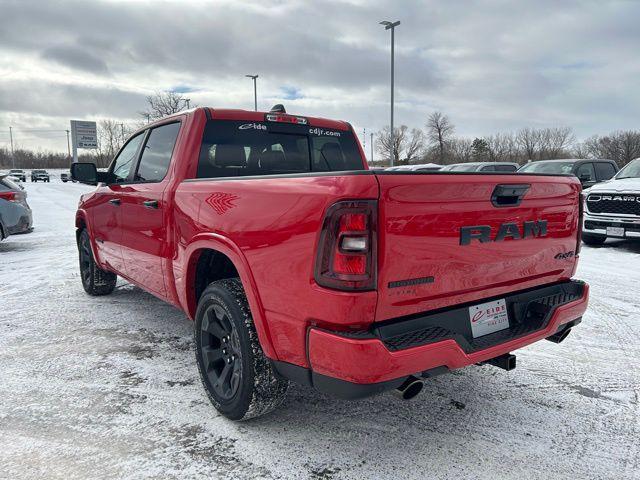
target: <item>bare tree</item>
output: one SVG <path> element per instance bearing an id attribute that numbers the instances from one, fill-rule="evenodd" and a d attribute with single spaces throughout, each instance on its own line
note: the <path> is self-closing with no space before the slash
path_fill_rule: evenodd
<path id="1" fill-rule="evenodd" d="M 467 138 L 451 138 L 447 144 L 447 156 L 444 163 L 465 163 L 473 161 L 473 141 Z M 439 151 L 435 151 L 436 155 L 438 155 Z"/>
<path id="2" fill-rule="evenodd" d="M 406 164 L 408 161 L 401 161 L 401 154 L 405 149 L 407 141 L 407 134 L 408 126 L 403 125 L 398 128 L 394 128 L 393 144 L 391 140 L 391 131 L 389 126 L 385 126 L 381 132 L 378 135 L 376 142 L 376 149 L 384 159 L 390 161 L 392 154 L 394 159 L 394 165 Z"/>
<path id="3" fill-rule="evenodd" d="M 541 137 L 543 140 L 541 148 L 540 157 L 542 159 L 550 159 L 568 157 L 570 149 L 575 140 L 575 136 L 572 129 L 569 127 L 558 127 L 556 128 L 547 128 L 541 131 Z"/>
<path id="4" fill-rule="evenodd" d="M 98 122 L 98 143 L 97 156 L 98 160 L 101 165 L 106 164 L 113 158 L 122 145 L 123 140 L 120 131 L 120 127 L 117 121 L 106 119 Z"/>
<path id="5" fill-rule="evenodd" d="M 489 160 L 494 162 L 505 161 L 516 162 L 520 160 L 520 153 L 515 135 L 510 132 L 506 133 L 499 133 L 486 137 L 486 139 L 489 149 Z"/>
<path id="6" fill-rule="evenodd" d="M 148 121 L 157 119 L 180 112 L 187 108 L 187 102 L 181 93 L 174 92 L 156 92 L 155 94 L 146 97 L 148 107 L 145 111 L 138 113 Z"/>
<path id="7" fill-rule="evenodd" d="M 516 141 L 524 156 L 524 161 L 539 159 L 538 154 L 543 143 L 543 139 L 540 130 L 528 127 L 526 127 L 517 132 L 516 137 Z"/>
<path id="8" fill-rule="evenodd" d="M 576 146 L 573 153 L 585 158 L 605 158 L 614 160 L 622 167 L 635 158 L 640 157 L 640 131 L 615 131 L 608 135 L 601 137 L 596 135 L 589 138 L 582 143 Z"/>
<path id="9" fill-rule="evenodd" d="M 447 143 L 452 136 L 455 130 L 455 126 L 452 124 L 447 116 L 440 112 L 436 111 L 429 115 L 426 125 L 427 133 L 427 137 L 431 144 L 436 146 L 438 150 L 440 163 L 444 163 Z"/>
<path id="10" fill-rule="evenodd" d="M 406 145 L 404 149 L 404 156 L 408 164 L 422 156 L 425 149 L 425 136 L 423 131 L 419 129 L 413 128 L 407 138 Z"/>
<path id="11" fill-rule="evenodd" d="M 615 160 L 624 165 L 634 159 L 640 157 L 640 132 L 636 131 L 621 131 L 615 133 L 619 144 L 620 157 Z"/>
<path id="12" fill-rule="evenodd" d="M 112 160 L 136 127 L 132 127 L 128 124 L 111 119 L 105 119 L 98 122 L 98 148 L 96 152 L 96 162 L 99 167 L 105 167 L 109 165 Z"/>

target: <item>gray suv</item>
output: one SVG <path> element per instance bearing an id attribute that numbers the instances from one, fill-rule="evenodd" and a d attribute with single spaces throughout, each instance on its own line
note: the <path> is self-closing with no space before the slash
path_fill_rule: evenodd
<path id="1" fill-rule="evenodd" d="M 541 160 L 528 163 L 519 169 L 518 173 L 572 174 L 579 178 L 584 189 L 588 188 L 598 183 L 609 180 L 615 176 L 619 169 L 615 161 L 606 159 L 558 159 L 556 160 Z"/>
<path id="2" fill-rule="evenodd" d="M 0 240 L 7 238 L 10 235 L 21 233 L 26 233 L 32 231 L 32 213 L 30 208 L 26 201 L 27 193 L 21 189 L 18 185 L 6 176 L 0 176 Z"/>

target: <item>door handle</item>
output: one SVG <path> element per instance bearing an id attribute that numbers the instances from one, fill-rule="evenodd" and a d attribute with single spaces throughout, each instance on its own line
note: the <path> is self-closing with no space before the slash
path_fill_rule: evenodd
<path id="1" fill-rule="evenodd" d="M 143 202 L 143 205 L 147 208 L 154 209 L 158 209 L 159 205 L 157 200 L 147 200 Z"/>
<path id="2" fill-rule="evenodd" d="M 121 200 L 117 198 L 114 198 L 109 200 L 109 203 L 115 206 L 120 206 L 121 202 Z"/>

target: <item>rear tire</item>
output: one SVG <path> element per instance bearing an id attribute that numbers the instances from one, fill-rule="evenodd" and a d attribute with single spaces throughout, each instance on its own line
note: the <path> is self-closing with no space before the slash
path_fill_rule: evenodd
<path id="1" fill-rule="evenodd" d="M 96 296 L 106 295 L 112 293 L 115 288 L 117 279 L 117 275 L 99 268 L 94 259 L 91 247 L 90 236 L 85 228 L 80 234 L 78 242 L 80 271 L 83 288 L 89 295 Z"/>
<path id="2" fill-rule="evenodd" d="M 604 244 L 606 240 L 607 236 L 597 235 L 587 234 L 583 233 L 582 236 L 582 240 L 586 245 L 593 246 L 600 246 Z"/>
<path id="3" fill-rule="evenodd" d="M 195 333 L 196 357 L 200 376 L 210 401 L 221 414 L 232 420 L 245 420 L 261 416 L 270 412 L 279 406 L 285 398 L 288 385 L 288 381 L 278 376 L 262 350 L 244 291 L 239 278 L 221 280 L 211 283 L 204 291 L 199 300 L 195 321 Z"/>

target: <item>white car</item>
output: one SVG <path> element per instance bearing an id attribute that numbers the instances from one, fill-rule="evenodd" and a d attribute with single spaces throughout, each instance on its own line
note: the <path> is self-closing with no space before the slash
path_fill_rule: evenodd
<path id="1" fill-rule="evenodd" d="M 511 162 L 470 162 L 466 163 L 460 163 L 447 165 L 442 168 L 442 171 L 467 172 L 495 172 L 512 173 L 517 171 L 520 166 L 519 164 Z"/>
<path id="2" fill-rule="evenodd" d="M 6 175 L 8 176 L 4 177 L 14 182 L 20 189 L 24 190 L 25 188 L 23 183 L 21 179 L 15 176 L 11 175 Z"/>
<path id="3" fill-rule="evenodd" d="M 385 170 L 392 171 L 438 171 L 442 169 L 442 165 L 437 164 L 433 163 L 428 163 L 424 164 L 405 165 L 390 167 Z"/>
<path id="4" fill-rule="evenodd" d="M 602 245 L 607 238 L 640 238 L 640 158 L 637 158 L 620 170 L 611 180 L 599 183 L 584 191 L 585 195 L 584 218 L 582 240 L 586 245 Z"/>

